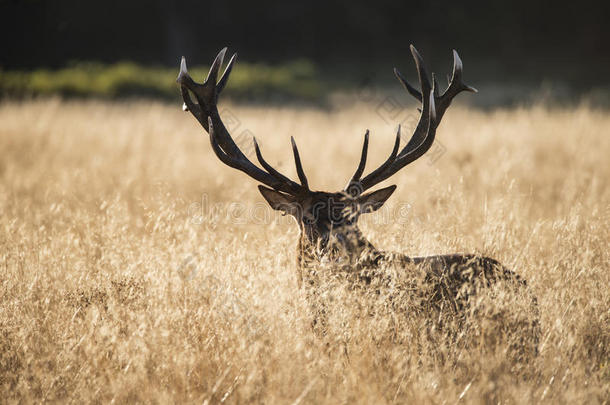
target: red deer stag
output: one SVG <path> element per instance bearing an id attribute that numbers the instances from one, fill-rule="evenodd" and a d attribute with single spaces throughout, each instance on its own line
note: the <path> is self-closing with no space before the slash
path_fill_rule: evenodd
<path id="1" fill-rule="evenodd" d="M 213 151 L 222 162 L 245 173 L 265 186 L 259 185 L 259 191 L 272 208 L 293 216 L 301 229 L 297 247 L 297 283 L 313 291 L 318 282 L 318 270 L 323 262 L 335 263 L 335 268 L 355 276 L 349 279 L 361 285 L 368 285 L 375 276 L 375 270 L 390 264 L 404 268 L 419 268 L 425 275 L 425 279 L 431 287 L 428 301 L 436 308 L 452 308 L 453 313 L 464 308 L 471 296 L 482 287 L 488 287 L 501 280 L 519 288 L 525 285 L 525 281 L 494 259 L 471 254 L 453 254 L 422 257 L 414 257 L 377 250 L 363 235 L 356 224 L 360 215 L 378 210 L 396 189 L 394 185 L 371 192 L 365 192 L 424 155 L 433 144 L 437 127 L 454 97 L 463 91 L 477 92 L 462 81 L 462 63 L 457 52 L 453 51 L 453 74 L 447 89 L 441 94 L 433 74 L 430 83 L 422 58 L 416 49 L 410 46 L 419 77 L 420 91 L 410 85 L 398 70 L 394 69 L 395 75 L 408 92 L 421 102 L 420 119 L 409 142 L 399 151 L 401 138 L 399 126 L 391 154 L 381 165 L 364 177 L 369 135 L 366 131 L 359 165 L 343 191 L 333 193 L 310 190 L 295 141 L 291 139 L 299 183 L 295 182 L 271 166 L 263 157 L 257 141 L 253 140 L 257 158 L 262 168 L 251 162 L 235 143 L 220 117 L 217 106 L 218 97 L 225 87 L 236 58 L 233 54 L 220 80 L 218 76 L 226 51 L 226 47 L 217 55 L 203 84 L 195 82 L 188 74 L 184 56 L 177 81 L 180 85 L 185 111 L 190 111 L 208 133 Z M 192 92 L 196 102 L 191 97 Z"/>

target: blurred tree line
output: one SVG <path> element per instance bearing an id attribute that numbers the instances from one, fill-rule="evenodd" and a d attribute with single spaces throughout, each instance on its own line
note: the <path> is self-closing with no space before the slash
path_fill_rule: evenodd
<path id="1" fill-rule="evenodd" d="M 560 78 L 586 86 L 608 81 L 607 74 L 610 63 L 608 20 L 610 16 L 609 2 L 600 0 L 563 2 L 520 0 L 507 1 L 465 0 L 460 2 L 379 0 L 364 2 L 310 0 L 306 2 L 231 1 L 101 0 L 0 0 L 0 68 L 7 70 L 62 67 L 72 61 L 82 60 L 109 63 L 126 60 L 144 64 L 177 66 L 180 55 L 186 55 L 193 64 L 208 64 L 219 49 L 226 45 L 240 53 L 240 59 L 252 62 L 278 63 L 303 58 L 311 60 L 323 69 L 354 72 L 376 69 L 383 64 L 409 63 L 408 46 L 411 42 L 421 50 L 429 65 L 450 67 L 450 49 L 459 49 L 469 69 L 478 69 L 488 77 L 508 75 Z"/>

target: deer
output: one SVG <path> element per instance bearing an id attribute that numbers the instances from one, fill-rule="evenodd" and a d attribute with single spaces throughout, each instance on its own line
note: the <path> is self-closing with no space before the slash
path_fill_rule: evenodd
<path id="1" fill-rule="evenodd" d="M 291 144 L 299 183 L 281 173 L 265 160 L 255 136 L 252 142 L 260 167 L 249 160 L 236 144 L 220 117 L 217 105 L 219 96 L 226 86 L 236 60 L 236 53 L 231 57 L 220 79 L 218 77 L 227 49 L 222 49 L 215 58 L 203 83 L 196 83 L 187 72 L 186 59 L 182 56 L 178 80 L 183 101 L 183 110 L 191 113 L 208 134 L 212 149 L 221 162 L 244 173 L 261 184 L 257 188 L 271 208 L 294 218 L 300 230 L 297 246 L 297 285 L 315 292 L 307 297 L 314 297 L 322 264 L 332 262 L 336 272 L 349 273 L 351 283 L 364 286 L 374 284 L 375 271 L 387 265 L 421 269 L 429 286 L 428 301 L 437 307 L 452 308 L 455 314 L 467 306 L 468 300 L 480 290 L 502 281 L 519 288 L 527 285 L 523 278 L 494 259 L 474 254 L 449 254 L 419 257 L 379 250 L 363 235 L 358 226 L 359 216 L 379 210 L 396 189 L 395 185 L 368 192 L 372 188 L 423 156 L 433 145 L 437 129 L 446 111 L 455 97 L 462 92 L 478 92 L 475 88 L 465 84 L 463 80 L 463 64 L 457 52 L 453 49 L 453 71 L 447 88 L 441 93 L 434 73 L 430 81 L 420 53 L 411 44 L 410 49 L 417 71 L 420 89 L 413 87 L 395 67 L 395 76 L 408 93 L 421 103 L 419 120 L 409 141 L 401 150 L 401 129 L 399 125 L 391 154 L 381 165 L 364 176 L 369 142 L 369 130 L 365 133 L 359 164 L 343 190 L 336 192 L 315 191 L 310 188 L 295 140 L 291 136 Z"/>

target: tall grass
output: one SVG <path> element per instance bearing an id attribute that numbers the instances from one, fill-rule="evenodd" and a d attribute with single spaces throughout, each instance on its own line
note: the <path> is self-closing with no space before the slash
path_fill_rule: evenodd
<path id="1" fill-rule="evenodd" d="M 57 402 L 330 403 L 607 403 L 610 396 L 610 164 L 610 119 L 606 113 L 583 107 L 552 110 L 541 107 L 483 112 L 452 105 L 438 131 L 440 150 L 435 159 L 423 158 L 390 179 L 399 186 L 384 212 L 363 222 L 363 231 L 377 247 L 417 255 L 472 251 L 494 257 L 526 278 L 539 303 L 541 333 L 538 357 L 523 365 L 507 357 L 508 343 L 502 343 L 503 331 L 480 324 L 482 333 L 500 338 L 494 349 L 481 345 L 471 349 L 427 339 L 426 314 L 406 313 L 369 317 L 358 316 L 358 300 L 337 290 L 331 310 L 338 326 L 323 337 L 314 335 L 305 294 L 297 288 L 295 266 L 296 225 L 264 209 L 253 181 L 218 162 L 195 120 L 178 106 L 149 102 L 116 103 L 48 100 L 31 102 L 4 102 L 0 107 L 0 398 L 8 402 Z M 288 136 L 296 137 L 311 186 L 331 192 L 344 185 L 357 164 L 364 128 L 372 129 L 370 167 L 382 161 L 390 151 L 396 120 L 388 120 L 378 101 L 340 104 L 331 112 L 314 109 L 223 105 L 221 112 L 244 150 L 250 135 L 255 133 L 268 160 L 294 177 Z M 383 337 L 399 322 L 403 329 L 401 342 Z"/>

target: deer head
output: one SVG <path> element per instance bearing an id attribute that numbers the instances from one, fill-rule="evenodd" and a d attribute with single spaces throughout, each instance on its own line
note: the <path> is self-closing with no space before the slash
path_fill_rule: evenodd
<path id="1" fill-rule="evenodd" d="M 251 162 L 237 146 L 220 118 L 217 107 L 217 98 L 226 85 L 237 55 L 232 56 L 219 81 L 218 76 L 226 51 L 226 47 L 217 55 L 203 84 L 197 83 L 190 77 L 183 56 L 177 81 L 180 85 L 184 102 L 183 109 L 191 112 L 208 133 L 213 150 L 222 163 L 245 173 L 265 186 L 260 185 L 259 190 L 271 207 L 295 218 L 301 229 L 301 242 L 307 243 L 320 254 L 336 251 L 349 252 L 357 257 L 364 249 L 372 247 L 361 235 L 357 225 L 359 216 L 379 209 L 396 189 L 394 185 L 371 192 L 366 191 L 424 155 L 433 144 L 437 127 L 454 97 L 462 91 L 477 92 L 474 88 L 465 85 L 462 80 L 462 63 L 456 51 L 452 51 L 454 60 L 452 77 L 448 87 L 441 95 L 438 90 L 438 85 L 433 73 L 431 83 L 423 65 L 423 59 L 412 45 L 411 50 L 418 72 L 420 87 L 419 92 L 407 82 L 398 70 L 394 69 L 395 75 L 408 92 L 421 102 L 420 119 L 409 142 L 399 151 L 401 137 L 399 125 L 392 151 L 386 161 L 363 178 L 367 157 L 369 131 L 365 133 L 360 162 L 354 174 L 342 191 L 332 193 L 310 190 L 295 141 L 291 138 L 292 147 L 299 183 L 294 181 L 279 172 L 264 160 L 257 140 L 253 139 L 256 156 L 262 168 Z M 192 100 L 191 93 L 195 96 L 196 102 Z"/>

